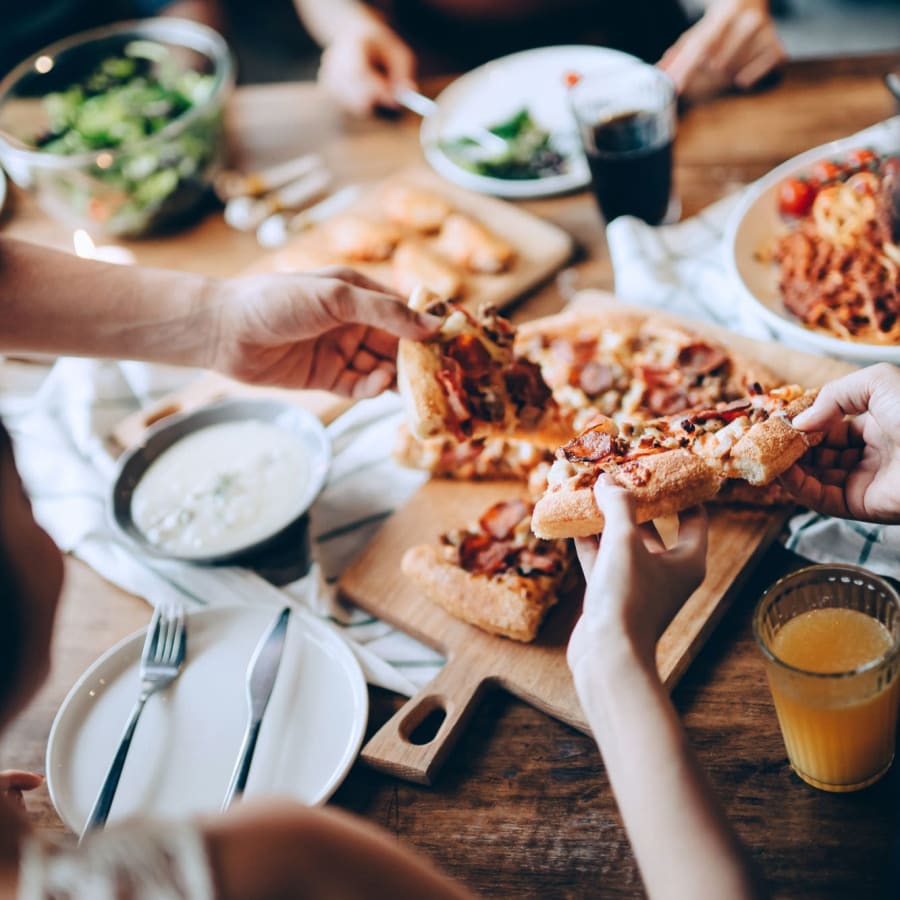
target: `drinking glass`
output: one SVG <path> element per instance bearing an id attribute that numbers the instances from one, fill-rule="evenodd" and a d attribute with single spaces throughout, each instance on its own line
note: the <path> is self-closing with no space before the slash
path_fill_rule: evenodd
<path id="1" fill-rule="evenodd" d="M 584 75 L 570 90 L 569 98 L 591 172 L 594 192 L 605 220 L 609 222 L 620 215 L 634 215 L 653 225 L 663 222 L 670 204 L 672 189 L 673 146 L 676 130 L 676 91 L 670 77 L 654 66 L 636 64 L 611 77 L 607 71 Z"/>
<path id="2" fill-rule="evenodd" d="M 836 792 L 854 791 L 874 783 L 889 769 L 894 755 L 900 687 L 900 595 L 887 581 L 857 566 L 817 565 L 801 569 L 777 581 L 761 598 L 753 619 L 754 635 L 765 657 L 768 680 L 790 764 L 800 778 L 819 789 Z"/>

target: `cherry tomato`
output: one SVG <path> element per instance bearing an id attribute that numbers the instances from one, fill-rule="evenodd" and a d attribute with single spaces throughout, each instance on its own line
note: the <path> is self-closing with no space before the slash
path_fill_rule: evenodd
<path id="1" fill-rule="evenodd" d="M 870 149 L 866 148 L 858 148 L 849 152 L 847 156 L 847 162 L 856 167 L 861 168 L 868 167 L 873 163 L 877 161 L 878 157 L 876 153 Z"/>
<path id="2" fill-rule="evenodd" d="M 830 160 L 820 160 L 813 165 L 811 171 L 811 177 L 822 186 L 839 180 L 846 173 L 847 167 Z"/>
<path id="3" fill-rule="evenodd" d="M 810 210 L 817 192 L 816 187 L 808 181 L 798 178 L 790 178 L 780 184 L 778 190 L 778 207 L 781 214 L 786 216 L 797 217 L 803 216 Z"/>

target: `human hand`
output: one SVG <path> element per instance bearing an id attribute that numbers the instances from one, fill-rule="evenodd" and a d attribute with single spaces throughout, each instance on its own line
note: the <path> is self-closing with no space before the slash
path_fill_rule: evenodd
<path id="1" fill-rule="evenodd" d="M 705 574 L 707 535 L 705 511 L 701 507 L 681 515 L 677 543 L 667 551 L 652 525 L 637 526 L 633 496 L 604 476 L 596 485 L 594 495 L 606 522 L 602 536 L 576 539 L 576 551 L 587 581 L 583 612 L 568 644 L 567 659 L 573 674 L 584 663 L 609 646 L 609 641 L 625 640 L 637 653 L 643 663 L 652 664 L 658 639 L 679 608 L 700 584 Z"/>
<path id="2" fill-rule="evenodd" d="M 377 109 L 398 109 L 395 93 L 401 88 L 415 88 L 415 58 L 409 47 L 391 28 L 373 16 L 366 16 L 341 30 L 323 52 L 318 78 L 321 85 L 327 90 L 348 110 L 358 115 L 370 114 Z"/>
<path id="3" fill-rule="evenodd" d="M 395 383 L 397 338 L 425 339 L 433 334 L 441 320 L 409 309 L 399 296 L 351 269 L 333 268 L 310 273 L 254 276 L 223 282 L 217 326 L 214 333 L 210 367 L 244 382 L 292 388 L 319 388 L 355 398 L 371 397 Z"/>
<path id="4" fill-rule="evenodd" d="M 883 363 L 857 371 L 823 386 L 812 406 L 794 418 L 792 425 L 803 432 L 824 431 L 826 436 L 821 444 L 813 448 L 781 478 L 782 484 L 800 503 L 824 514 L 881 523 L 900 523 L 900 370 L 890 364 Z"/>
<path id="5" fill-rule="evenodd" d="M 25 808 L 23 793 L 40 787 L 44 781 L 44 777 L 38 774 L 20 770 L 1 770 L 0 775 L 0 793 L 12 801 L 14 805 L 24 810 Z"/>
<path id="6" fill-rule="evenodd" d="M 734 86 L 747 90 L 786 60 L 786 53 L 779 38 L 765 0 L 716 0 L 696 24 L 683 33 L 673 46 L 666 51 L 658 65 L 672 77 L 679 94 L 692 95 L 707 94 Z"/>

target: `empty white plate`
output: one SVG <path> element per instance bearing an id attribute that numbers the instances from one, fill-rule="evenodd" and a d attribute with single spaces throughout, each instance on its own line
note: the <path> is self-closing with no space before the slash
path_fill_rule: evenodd
<path id="1" fill-rule="evenodd" d="M 641 63 L 636 57 L 607 48 L 585 45 L 563 45 L 527 50 L 494 60 L 471 71 L 453 82 L 436 98 L 438 112 L 424 119 L 421 128 L 421 143 L 427 159 L 440 174 L 465 188 L 507 198 L 538 198 L 580 189 L 589 185 L 591 177 L 566 95 L 565 76 L 572 71 L 584 75 L 602 70 L 611 78 L 621 77 L 625 70 Z M 535 121 L 557 137 L 569 157 L 569 168 L 562 174 L 533 179 L 514 180 L 490 177 L 474 173 L 458 165 L 441 148 L 442 141 L 470 133 L 473 126 L 493 127 L 525 107 L 529 109 Z"/>
<path id="2" fill-rule="evenodd" d="M 256 644 L 278 615 L 277 607 L 230 607 L 205 609 L 188 615 L 187 663 L 178 679 L 165 691 L 150 698 L 139 722 L 108 821 L 139 815 L 173 817 L 220 810 L 248 717 L 245 689 L 246 670 Z M 261 730 L 246 789 L 246 795 L 283 795 L 311 805 L 324 802 L 341 782 L 357 756 L 367 720 L 368 694 L 360 667 L 345 643 L 312 615 L 294 607 L 278 675 Z M 145 631 L 122 640 L 96 661 L 72 688 L 55 718 L 48 744 L 46 768 L 50 796 L 63 822 L 76 833 L 82 830 L 115 752 L 139 686 L 139 662 Z"/>

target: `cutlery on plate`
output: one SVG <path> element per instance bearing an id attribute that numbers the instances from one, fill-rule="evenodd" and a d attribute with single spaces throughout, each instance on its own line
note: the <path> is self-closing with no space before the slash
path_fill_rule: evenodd
<path id="1" fill-rule="evenodd" d="M 424 118 L 437 112 L 439 108 L 436 102 L 422 94 L 411 89 L 405 88 L 397 91 L 393 96 L 400 105 Z M 507 141 L 486 128 L 476 125 L 466 132 L 465 136 L 481 146 L 483 150 L 495 154 L 501 154 L 507 151 Z"/>
<path id="2" fill-rule="evenodd" d="M 180 674 L 185 658 L 187 637 L 184 610 L 179 605 L 156 606 L 147 632 L 140 661 L 140 691 L 121 739 L 118 749 L 81 835 L 81 840 L 91 831 L 104 825 L 108 817 L 134 733 L 140 716 L 149 697 L 167 687 Z"/>
<path id="3" fill-rule="evenodd" d="M 283 245 L 290 234 L 296 233 L 323 221 L 346 208 L 360 195 L 361 189 L 358 185 L 350 185 L 339 190 L 306 209 L 292 215 L 277 213 L 266 218 L 258 227 L 256 233 L 258 242 L 261 246 L 269 248 Z"/>
<path id="4" fill-rule="evenodd" d="M 290 607 L 284 607 L 276 620 L 259 642 L 249 663 L 246 684 L 250 715 L 237 762 L 235 766 L 222 808 L 226 811 L 235 797 L 243 793 L 249 772 L 259 733 L 262 720 L 274 686 L 283 653 L 290 614 Z"/>

